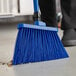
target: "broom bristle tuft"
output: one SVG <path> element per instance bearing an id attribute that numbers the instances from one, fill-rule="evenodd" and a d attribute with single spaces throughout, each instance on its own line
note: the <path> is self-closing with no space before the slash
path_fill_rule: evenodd
<path id="1" fill-rule="evenodd" d="M 63 58 L 67 58 L 68 56 L 68 55 L 59 38 L 56 31 L 50 31 L 46 30 L 48 31 L 44 30 L 35 29 L 29 28 L 23 28 L 19 29 L 19 30 L 16 43 L 14 55 L 13 61 L 13 65 L 28 63 L 44 61 L 54 60 Z"/>

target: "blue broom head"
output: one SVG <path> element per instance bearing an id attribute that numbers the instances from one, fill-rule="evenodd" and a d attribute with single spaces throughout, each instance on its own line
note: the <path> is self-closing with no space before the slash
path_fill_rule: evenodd
<path id="1" fill-rule="evenodd" d="M 27 24 L 19 24 L 18 26 L 19 30 L 16 42 L 15 49 L 14 53 L 13 62 L 12 64 L 14 65 L 27 63 L 38 62 L 45 61 L 54 60 L 58 59 L 67 58 L 69 57 L 64 47 L 59 38 L 57 34 L 57 30 L 56 28 L 48 27 L 35 26 Z"/>

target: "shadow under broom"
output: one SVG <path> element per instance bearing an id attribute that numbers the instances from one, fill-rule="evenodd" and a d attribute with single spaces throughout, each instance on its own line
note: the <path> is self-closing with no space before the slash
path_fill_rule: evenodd
<path id="1" fill-rule="evenodd" d="M 37 15 L 38 16 L 39 8 L 38 4 L 38 0 L 34 0 L 34 6 L 35 16 L 36 18 L 37 17 L 36 19 L 35 17 L 35 22 L 34 25 L 26 24 L 19 24 L 18 27 L 19 30 L 16 43 L 14 53 L 12 64 L 15 65 L 27 63 L 46 61 L 60 59 L 64 58 L 68 58 L 68 55 L 64 47 L 59 38 L 57 34 L 57 30 L 59 29 L 51 27 L 46 27 L 46 24 L 42 22 L 41 23 L 38 19 Z"/>

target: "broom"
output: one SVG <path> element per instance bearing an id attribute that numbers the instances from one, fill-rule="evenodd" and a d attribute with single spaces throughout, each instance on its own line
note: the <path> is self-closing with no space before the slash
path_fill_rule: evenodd
<path id="1" fill-rule="evenodd" d="M 34 0 L 34 9 L 35 13 L 34 14 L 34 18 L 35 22 L 34 25 L 28 24 L 19 24 L 18 27 L 19 30 L 16 42 L 14 53 L 13 60 L 12 64 L 14 65 L 27 63 L 38 62 L 53 60 L 65 58 L 68 58 L 68 55 L 59 38 L 57 34 L 57 30 L 59 29 L 51 27 L 46 27 L 46 24 L 43 22 L 39 21 L 38 14 L 39 11 L 38 0 Z"/>

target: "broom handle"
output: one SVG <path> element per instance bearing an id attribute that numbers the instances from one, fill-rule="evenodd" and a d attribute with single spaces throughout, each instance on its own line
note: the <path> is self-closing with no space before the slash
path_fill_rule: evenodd
<path id="1" fill-rule="evenodd" d="M 34 13 L 37 12 L 39 12 L 39 5 L 38 0 L 33 0 L 34 6 Z"/>
<path id="2" fill-rule="evenodd" d="M 46 26 L 46 24 L 45 23 L 41 21 L 39 10 L 39 4 L 38 0 L 33 0 L 34 8 L 34 14 L 33 18 L 34 20 L 34 24 L 40 26 Z"/>
<path id="3" fill-rule="evenodd" d="M 40 17 L 39 10 L 39 4 L 38 0 L 33 0 L 34 8 L 34 16 L 33 17 L 34 21 L 40 21 Z"/>

